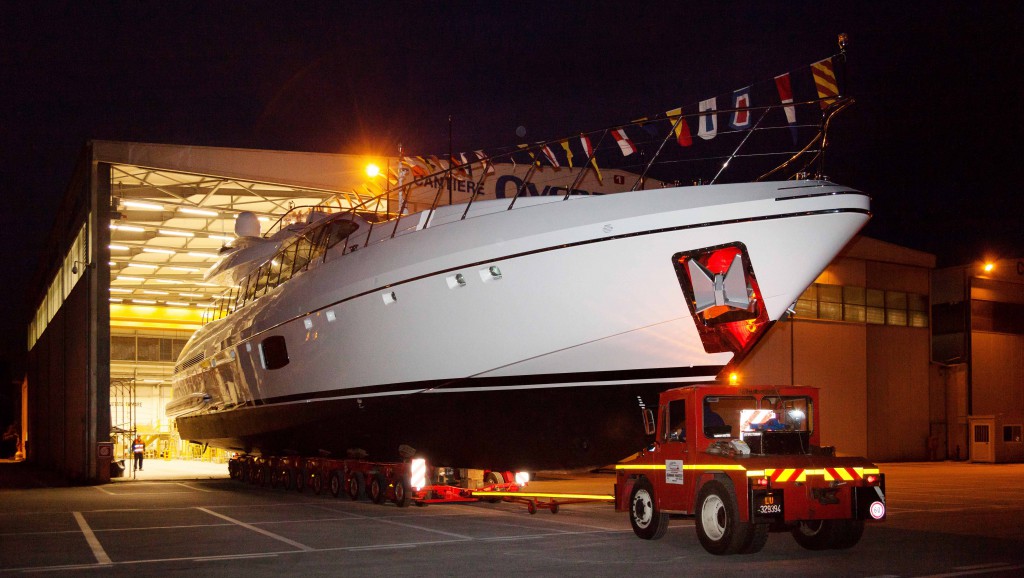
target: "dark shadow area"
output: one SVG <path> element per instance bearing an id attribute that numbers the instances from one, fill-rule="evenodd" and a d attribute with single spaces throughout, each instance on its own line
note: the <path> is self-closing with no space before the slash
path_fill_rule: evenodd
<path id="1" fill-rule="evenodd" d="M 0 489 L 23 489 L 57 487 L 65 487 L 69 485 L 68 481 L 56 473 L 38 468 L 24 461 L 0 460 Z"/>

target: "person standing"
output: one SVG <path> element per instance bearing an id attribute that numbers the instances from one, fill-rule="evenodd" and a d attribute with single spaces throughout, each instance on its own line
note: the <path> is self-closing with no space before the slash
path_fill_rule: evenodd
<path id="1" fill-rule="evenodd" d="M 139 435 L 135 439 L 133 442 L 133 449 L 135 469 L 141 471 L 143 468 L 143 461 L 145 449 L 145 444 Z"/>

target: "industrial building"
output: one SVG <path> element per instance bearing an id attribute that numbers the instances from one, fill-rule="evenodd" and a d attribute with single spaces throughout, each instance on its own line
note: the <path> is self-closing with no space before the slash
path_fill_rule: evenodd
<path id="1" fill-rule="evenodd" d="M 192 458 L 206 450 L 181 441 L 162 409 L 170 399 L 170 380 L 178 354 L 191 334 L 221 307 L 221 288 L 204 281 L 203 274 L 217 259 L 220 246 L 233 235 L 235 216 L 244 211 L 256 214 L 268 229 L 292 208 L 332 203 L 343 209 L 375 198 L 379 211 L 394 213 L 397 199 L 379 197 L 396 158 L 94 141 L 83 149 L 49 238 L 47 255 L 35 315 L 28 328 L 29 363 L 22 398 L 27 459 L 78 481 L 101 482 L 109 476 L 107 451 L 117 458 L 126 454 L 131 436 L 142 435 L 151 456 Z M 1021 323 L 1004 328 L 1004 311 L 1020 320 L 1024 274 L 1004 281 L 967 276 L 973 324 L 959 357 L 932 358 L 950 329 L 939 308 L 956 289 L 947 289 L 944 272 L 934 273 L 935 256 L 863 237 L 853 241 L 796 303 L 794 317 L 779 323 L 737 371 L 744 382 L 813 384 L 822 388 L 824 439 L 841 453 L 860 454 L 876 460 L 940 459 L 968 449 L 967 427 L 972 415 L 1013 420 L 995 408 L 1024 409 Z M 472 197 L 510 196 L 523 185 L 512 164 L 486 180 L 434 181 L 420 191 L 420 199 L 443 193 Z M 1018 362 L 1006 394 L 988 392 L 1004 369 L 992 367 L 993 358 L 1015 349 Z M 606 169 L 603 181 L 583 180 L 580 189 L 608 194 L 628 189 L 626 174 Z M 527 194 L 565 194 L 554 179 L 540 171 Z M 1009 424 L 1010 436 L 1020 438 L 1020 420 Z M 383 168 L 379 176 L 366 174 L 370 162 Z M 944 331 L 932 344 L 932 329 Z M 941 302 L 932 292 L 941 285 Z"/>

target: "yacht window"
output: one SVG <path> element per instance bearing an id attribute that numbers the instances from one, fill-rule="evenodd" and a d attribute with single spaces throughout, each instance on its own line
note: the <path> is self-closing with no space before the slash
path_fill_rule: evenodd
<path id="1" fill-rule="evenodd" d="M 289 364 L 289 359 L 285 339 L 283 336 L 270 336 L 261 341 L 259 348 L 260 353 L 261 363 L 264 369 L 272 370 L 281 368 Z"/>
<path id="2" fill-rule="evenodd" d="M 327 233 L 325 236 L 327 249 L 332 248 L 345 239 L 360 227 L 358 224 L 351 220 L 337 220 L 329 224 L 327 228 Z"/>
<path id="3" fill-rule="evenodd" d="M 311 251 L 313 247 L 313 243 L 309 237 L 304 235 L 295 243 L 294 264 L 292 273 L 293 277 L 297 273 L 305 269 L 311 257 Z"/>
<path id="4" fill-rule="evenodd" d="M 296 243 L 293 242 L 288 245 L 278 254 L 277 258 L 281 263 L 281 269 L 278 284 L 283 283 L 289 280 L 292 275 L 294 263 L 294 258 L 296 247 Z"/>

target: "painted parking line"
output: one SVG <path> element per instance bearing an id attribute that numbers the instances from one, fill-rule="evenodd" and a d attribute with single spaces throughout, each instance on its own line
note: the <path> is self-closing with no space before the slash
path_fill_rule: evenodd
<path id="1" fill-rule="evenodd" d="M 198 507 L 195 509 L 230 522 L 239 526 L 261 534 L 297 548 L 302 551 L 313 551 L 314 548 L 258 527 L 208 509 L 203 507 Z"/>
<path id="2" fill-rule="evenodd" d="M 82 514 L 77 511 L 72 512 L 72 513 L 82 532 L 88 544 L 99 564 L 108 565 L 112 563 L 112 561 L 105 551 Z"/>

